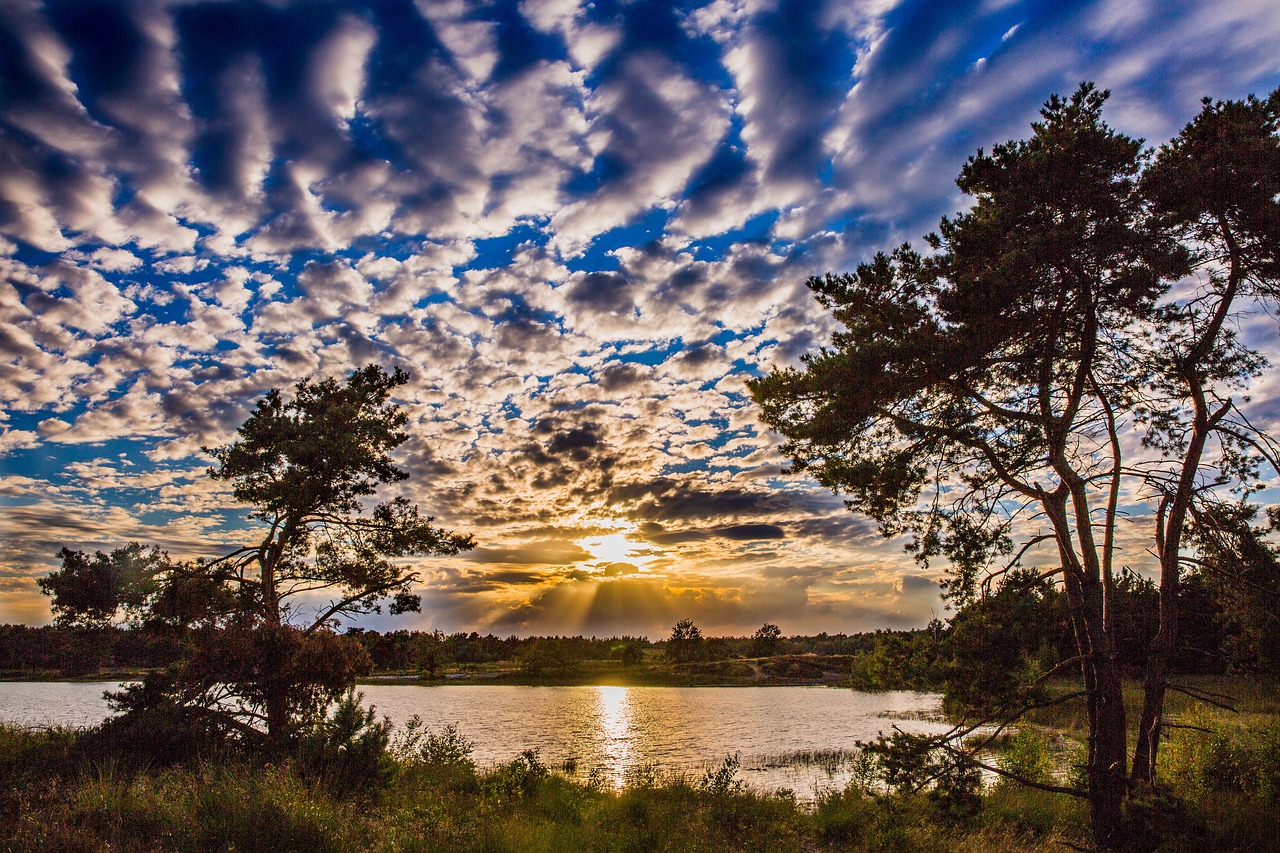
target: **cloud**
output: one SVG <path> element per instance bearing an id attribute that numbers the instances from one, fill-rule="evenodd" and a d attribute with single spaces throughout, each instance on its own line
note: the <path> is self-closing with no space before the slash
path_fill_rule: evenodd
<path id="1" fill-rule="evenodd" d="M 110 548 L 136 537 L 182 554 L 210 554 L 248 534 L 244 510 L 206 479 L 203 447 L 225 444 L 264 392 L 375 362 L 412 373 L 398 400 L 410 417 L 397 461 L 412 477 L 398 488 L 444 524 L 476 532 L 482 547 L 459 561 L 422 561 L 429 623 L 559 632 L 568 624 L 662 635 L 680 617 L 747 634 L 765 620 L 818 630 L 922 624 L 939 605 L 933 582 L 836 497 L 803 478 L 785 476 L 777 439 L 761 426 L 745 381 L 777 367 L 796 366 L 837 328 L 803 283 L 923 234 L 963 204 L 952 179 L 972 151 L 1025 133 L 1043 99 L 1089 78 L 1114 91 L 1106 115 L 1119 129 L 1161 141 L 1196 113 L 1199 97 L 1266 93 L 1280 83 L 1280 19 L 1258 2 L 870 2 L 585 3 L 571 0 L 312 2 L 54 3 L 0 3 L 0 411 L 1 571 L 32 578 L 62 546 Z M 1140 562 L 1146 497 L 1126 493 L 1125 557 Z M 1249 417 L 1274 422 L 1271 371 L 1257 382 Z M 5 615 L 43 613 L 28 584 L 5 592 Z M 583 543 L 615 534 L 630 551 L 598 558 Z M 1263 317 L 1240 328 L 1279 358 Z"/>
<path id="2" fill-rule="evenodd" d="M 467 553 L 466 558 L 471 561 L 492 564 L 566 565 L 592 559 L 591 553 L 574 543 L 547 540 L 527 543 L 507 548 L 493 548 L 479 547 Z"/>
<path id="3" fill-rule="evenodd" d="M 716 90 L 685 75 L 674 63 L 657 53 L 641 52 L 622 59 L 615 73 L 597 87 L 592 102 L 597 139 L 593 171 L 595 187 L 590 197 L 570 203 L 553 215 L 554 245 L 569 255 L 582 251 L 595 235 L 627 223 L 649 208 L 673 203 L 696 169 L 708 162 L 729 124 L 727 104 Z"/>
<path id="4" fill-rule="evenodd" d="M 771 524 L 745 524 L 743 525 L 734 525 L 716 530 L 717 534 L 727 539 L 738 541 L 753 541 L 758 540 L 781 539 L 785 538 L 785 533 L 781 527 Z"/>

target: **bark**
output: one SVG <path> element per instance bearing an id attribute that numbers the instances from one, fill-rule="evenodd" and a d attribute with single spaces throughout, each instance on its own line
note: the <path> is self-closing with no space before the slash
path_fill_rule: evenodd
<path id="1" fill-rule="evenodd" d="M 1067 512 L 1067 491 L 1060 490 L 1042 504 L 1054 528 L 1064 569 L 1064 586 L 1069 602 L 1072 625 L 1081 659 L 1081 671 L 1085 689 L 1089 727 L 1086 768 L 1090 823 L 1096 845 L 1101 851 L 1121 851 L 1125 849 L 1124 801 L 1127 789 L 1126 781 L 1127 735 L 1120 676 L 1116 667 L 1112 636 L 1105 620 L 1104 585 L 1095 565 L 1082 566 L 1079 556 L 1072 547 L 1073 538 Z"/>
<path id="2" fill-rule="evenodd" d="M 1196 475 L 1199 471 L 1209 436 L 1230 409 L 1230 400 L 1211 413 L 1206 395 L 1203 363 L 1217 343 L 1243 278 L 1243 265 L 1229 223 L 1219 215 L 1219 226 L 1229 254 L 1230 273 L 1208 325 L 1187 354 L 1182 365 L 1182 378 L 1193 409 L 1191 437 L 1183 457 L 1177 486 L 1169 502 L 1167 515 L 1158 517 L 1157 541 L 1159 545 L 1160 573 L 1159 597 L 1160 607 L 1158 631 L 1152 641 L 1144 678 L 1143 703 L 1132 766 L 1131 783 L 1136 786 L 1155 786 L 1157 779 L 1157 767 L 1164 703 L 1171 658 L 1178 643 L 1178 594 L 1180 583 L 1180 553 L 1185 524 L 1194 496 Z"/>

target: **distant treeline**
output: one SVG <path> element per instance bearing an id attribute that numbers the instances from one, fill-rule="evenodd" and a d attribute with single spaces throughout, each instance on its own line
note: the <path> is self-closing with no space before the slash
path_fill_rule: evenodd
<path id="1" fill-rule="evenodd" d="M 695 633 L 692 644 L 627 636 L 611 637 L 557 636 L 524 638 L 489 634 L 351 629 L 344 635 L 364 647 L 375 674 L 418 674 L 430 679 L 505 663 L 530 676 L 573 677 L 586 663 L 611 662 L 620 668 L 697 664 L 701 673 L 717 661 L 805 655 L 850 657 L 850 684 L 869 689 L 937 689 L 966 702 L 988 701 L 1075 656 L 1065 595 L 1032 572 L 1013 572 L 966 604 L 947 624 L 937 620 L 921 630 L 761 637 L 768 625 L 753 637 L 702 637 L 692 622 L 679 623 Z M 72 677 L 164 667 L 181 657 L 189 636 L 169 626 L 134 628 L 106 627 L 93 629 L 0 625 L 0 671 L 8 675 L 58 675 Z M 1180 591 L 1183 636 L 1187 639 L 1174 662 L 1181 673 L 1280 675 L 1280 634 L 1273 617 L 1249 620 L 1220 592 L 1193 575 L 1185 578 Z M 1119 580 L 1114 600 L 1119 661 L 1129 675 L 1140 674 L 1159 621 L 1158 593 L 1151 583 L 1127 572 Z"/>
<path id="2" fill-rule="evenodd" d="M 571 668 L 573 661 L 615 661 L 624 666 L 665 659 L 667 642 L 627 636 L 605 638 L 577 636 L 522 637 L 461 632 L 451 634 L 402 630 L 384 632 L 354 628 L 345 633 L 366 648 L 376 673 L 421 673 L 429 676 L 489 664 L 509 662 L 527 670 Z M 0 624 L 0 673 L 51 673 L 77 677 L 112 670 L 140 670 L 167 666 L 180 656 L 185 640 L 179 631 L 113 627 L 87 629 Z M 770 650 L 773 655 L 854 655 L 871 651 L 881 636 L 909 638 L 919 631 L 782 637 Z M 703 640 L 698 659 L 704 661 L 728 660 L 755 656 L 751 637 L 711 637 Z"/>

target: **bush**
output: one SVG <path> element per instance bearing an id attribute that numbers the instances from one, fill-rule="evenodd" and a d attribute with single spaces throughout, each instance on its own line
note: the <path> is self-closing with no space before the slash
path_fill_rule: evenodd
<path id="1" fill-rule="evenodd" d="M 406 723 L 403 730 L 396 738 L 391 750 L 396 758 L 403 761 L 416 762 L 438 767 L 465 767 L 474 769 L 474 764 L 470 756 L 474 750 L 474 744 L 458 732 L 456 725 L 448 724 L 438 733 L 427 730 L 419 715 L 413 715 Z"/>
<path id="2" fill-rule="evenodd" d="M 736 777 L 741 764 L 738 755 L 725 757 L 719 767 L 707 770 L 699 781 L 698 789 L 717 798 L 744 793 L 744 783 Z"/>
<path id="3" fill-rule="evenodd" d="M 1164 748 L 1162 768 L 1173 783 L 1188 796 L 1203 798 L 1214 793 L 1233 792 L 1263 797 L 1272 800 L 1280 799 L 1280 725 L 1272 724 L 1245 729 L 1227 722 L 1221 716 L 1203 708 L 1193 708 L 1179 719 L 1179 727 Z"/>
<path id="4" fill-rule="evenodd" d="M 339 700 L 331 715 L 320 720 L 303 733 L 299 746 L 298 761 L 305 774 L 322 780 L 342 793 L 382 786 L 392 775 L 395 765 L 389 749 L 392 727 L 389 719 L 377 720 L 374 706 L 365 709 L 361 707 L 362 694 L 351 690 Z"/>
<path id="5" fill-rule="evenodd" d="M 112 707 L 119 713 L 84 734 L 79 747 L 89 761 L 110 762 L 129 767 L 165 767 L 228 755 L 235 751 L 239 743 L 198 707 L 176 703 L 171 694 L 173 680 L 165 673 L 153 673 L 141 683 L 129 685 L 123 691 L 106 693 Z"/>
<path id="6" fill-rule="evenodd" d="M 540 760 L 538 750 L 523 750 L 515 759 L 498 767 L 482 780 L 482 789 L 492 798 L 501 801 L 524 799 L 535 794 L 549 775 L 549 770 Z"/>
<path id="7" fill-rule="evenodd" d="M 1055 764 L 1048 742 L 1043 734 L 1031 727 L 1022 727 L 1005 741 L 998 758 L 1001 768 L 1027 781 L 1044 784 L 1052 782 Z M 1018 785 L 1016 781 L 1003 779 L 1002 784 Z"/>

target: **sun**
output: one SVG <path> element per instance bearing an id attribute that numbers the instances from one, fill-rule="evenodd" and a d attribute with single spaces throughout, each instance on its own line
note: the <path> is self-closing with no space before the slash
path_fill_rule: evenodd
<path id="1" fill-rule="evenodd" d="M 586 538 L 579 543 L 586 550 L 598 561 L 609 563 L 625 562 L 638 566 L 647 561 L 636 553 L 637 549 L 634 543 L 629 540 L 627 534 L 622 532 Z"/>

